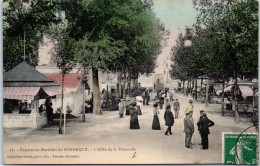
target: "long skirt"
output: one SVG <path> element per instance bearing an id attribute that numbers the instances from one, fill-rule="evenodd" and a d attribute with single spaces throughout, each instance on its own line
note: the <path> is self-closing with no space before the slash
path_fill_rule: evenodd
<path id="1" fill-rule="evenodd" d="M 160 124 L 159 120 L 158 115 L 154 115 L 153 119 L 152 128 L 154 130 L 161 130 Z"/>
<path id="2" fill-rule="evenodd" d="M 126 111 L 125 115 L 130 115 L 130 111 L 129 107 L 126 107 Z"/>
<path id="3" fill-rule="evenodd" d="M 138 115 L 142 115 L 142 112 L 140 106 L 138 105 L 137 107 Z"/>
<path id="4" fill-rule="evenodd" d="M 132 115 L 130 121 L 130 129 L 140 129 L 139 123 L 137 115 Z"/>

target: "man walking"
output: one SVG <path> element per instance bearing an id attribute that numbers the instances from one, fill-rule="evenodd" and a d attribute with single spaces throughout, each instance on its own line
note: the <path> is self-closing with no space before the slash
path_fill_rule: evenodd
<path id="1" fill-rule="evenodd" d="M 173 105 L 175 113 L 175 119 L 178 119 L 178 116 L 180 108 L 180 102 L 179 104 L 178 99 L 176 99 Z"/>
<path id="2" fill-rule="evenodd" d="M 205 112 L 201 113 L 203 114 L 203 116 L 201 120 L 199 121 L 198 126 L 200 129 L 202 141 L 202 148 L 203 150 L 207 150 L 208 148 L 208 134 L 210 134 L 209 127 L 213 126 L 214 124 L 214 122 L 207 118 L 206 114 Z"/>
<path id="3" fill-rule="evenodd" d="M 194 123 L 191 119 L 192 117 L 192 113 L 191 115 L 190 111 L 187 111 L 185 112 L 186 116 L 184 119 L 184 124 L 185 140 L 185 147 L 188 148 L 192 148 L 191 145 L 191 139 L 194 132 Z"/>
<path id="4" fill-rule="evenodd" d="M 166 108 L 164 115 L 165 123 L 166 126 L 168 126 L 167 131 L 166 129 L 165 135 L 168 135 L 168 132 L 171 136 L 172 135 L 171 128 L 172 127 L 174 123 L 174 119 L 173 115 L 171 111 L 171 106 L 169 105 L 167 105 Z"/>

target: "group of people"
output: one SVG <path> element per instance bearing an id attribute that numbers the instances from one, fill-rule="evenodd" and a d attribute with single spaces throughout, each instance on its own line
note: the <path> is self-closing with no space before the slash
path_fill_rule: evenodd
<path id="1" fill-rule="evenodd" d="M 142 95 L 143 101 L 143 105 L 149 105 L 150 99 L 150 92 L 149 94 L 148 90 L 144 90 L 146 91 L 143 91 Z"/>
<path id="2" fill-rule="evenodd" d="M 142 115 L 141 107 L 142 101 L 137 101 L 133 102 L 126 108 L 125 102 L 122 98 L 119 104 L 119 117 L 122 118 L 124 114 L 124 111 L 126 111 L 126 115 L 131 115 L 130 122 L 130 129 L 140 129 L 138 118 L 138 115 Z M 165 135 L 172 135 L 172 127 L 174 124 L 174 119 L 178 119 L 180 107 L 180 103 L 179 103 L 178 99 L 172 99 L 172 102 L 166 101 L 166 103 L 164 115 L 165 124 L 167 127 L 166 132 L 165 130 Z M 194 127 L 193 112 L 194 108 L 192 100 L 189 100 L 189 103 L 186 109 L 185 113 L 186 117 L 184 119 L 185 147 L 188 148 L 192 148 L 192 145 L 191 140 L 194 133 Z M 205 111 L 201 109 L 200 113 L 200 117 L 198 123 L 197 121 L 198 130 L 200 134 L 201 138 L 201 143 L 203 151 L 204 150 L 208 149 L 208 134 L 210 134 L 209 127 L 213 126 L 214 122 L 210 120 L 207 116 Z M 158 108 L 159 104 L 161 109 L 161 101 L 157 101 L 157 102 L 153 104 L 153 116 L 152 129 L 155 130 L 161 130 L 160 122 L 158 116 L 160 112 Z M 175 113 L 175 117 L 171 111 L 172 106 Z"/>
<path id="3" fill-rule="evenodd" d="M 201 136 L 201 141 L 200 145 L 202 145 L 202 148 L 200 149 L 207 150 L 208 148 L 208 134 L 210 134 L 209 127 L 213 126 L 214 124 L 214 122 L 209 119 L 208 118 L 205 111 L 204 110 L 200 110 L 200 117 L 198 123 L 197 121 L 198 130 Z M 194 121 L 192 115 L 193 117 L 193 108 L 191 108 L 185 111 L 186 118 L 185 116 L 184 120 L 184 124 L 185 140 L 185 147 L 188 148 L 192 148 L 192 144 L 191 141 L 194 131 Z"/>
<path id="4" fill-rule="evenodd" d="M 169 90 L 167 90 L 164 92 L 161 90 L 160 89 L 157 93 L 157 97 L 159 100 L 160 109 L 164 108 L 163 107 L 163 105 L 166 101 L 166 103 L 171 102 L 174 100 L 173 97 L 172 91 L 171 93 Z"/>

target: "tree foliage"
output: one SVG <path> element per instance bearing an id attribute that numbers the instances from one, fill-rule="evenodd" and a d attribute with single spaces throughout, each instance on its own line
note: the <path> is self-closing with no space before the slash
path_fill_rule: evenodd
<path id="1" fill-rule="evenodd" d="M 57 3 L 55 0 L 47 0 L 43 1 L 39 0 L 25 2 L 18 0 L 14 0 L 12 1 L 4 2 L 3 7 L 3 55 L 4 69 L 8 70 L 14 67 L 24 59 L 24 35 L 25 37 L 25 59 L 30 65 L 36 66 L 38 62 L 38 50 L 40 42 L 42 42 L 43 36 L 46 31 L 51 23 L 56 23 L 60 21 L 60 20 L 55 14 Z"/>
<path id="2" fill-rule="evenodd" d="M 231 1 L 218 1 L 219 3 L 209 0 L 203 1 L 198 0 L 194 1 L 201 13 L 197 17 L 197 23 L 193 25 L 193 30 L 192 47 L 186 50 L 182 44 L 177 45 L 173 48 L 174 62 L 174 71 L 176 68 L 184 70 L 188 77 L 196 75 L 206 75 L 218 79 L 224 79 L 230 77 L 234 77 L 234 73 L 236 70 L 240 77 L 244 76 L 248 78 L 257 77 L 258 59 L 258 8 L 257 1 L 253 0 L 248 0 L 239 2 Z M 184 37 L 178 39 L 179 41 L 184 40 Z"/>

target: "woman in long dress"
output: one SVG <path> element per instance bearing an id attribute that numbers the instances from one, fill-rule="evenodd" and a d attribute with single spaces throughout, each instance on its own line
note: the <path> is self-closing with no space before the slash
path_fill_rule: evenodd
<path id="1" fill-rule="evenodd" d="M 158 116 L 159 112 L 158 108 L 158 104 L 156 103 L 152 106 L 154 107 L 153 111 L 154 115 L 153 119 L 152 128 L 154 130 L 161 130 L 160 124 Z"/>
<path id="2" fill-rule="evenodd" d="M 142 106 L 141 101 L 137 101 L 137 107 L 138 115 L 142 115 L 141 106 L 141 104 Z"/>
<path id="3" fill-rule="evenodd" d="M 136 108 L 136 103 L 133 103 L 132 106 L 133 106 L 131 110 L 130 111 L 131 118 L 130 119 L 130 129 L 140 129 L 139 123 L 138 120 L 138 112 Z"/>
<path id="4" fill-rule="evenodd" d="M 125 103 L 123 99 L 121 99 L 119 105 L 119 118 L 123 118 L 123 117 L 125 110 Z"/>

